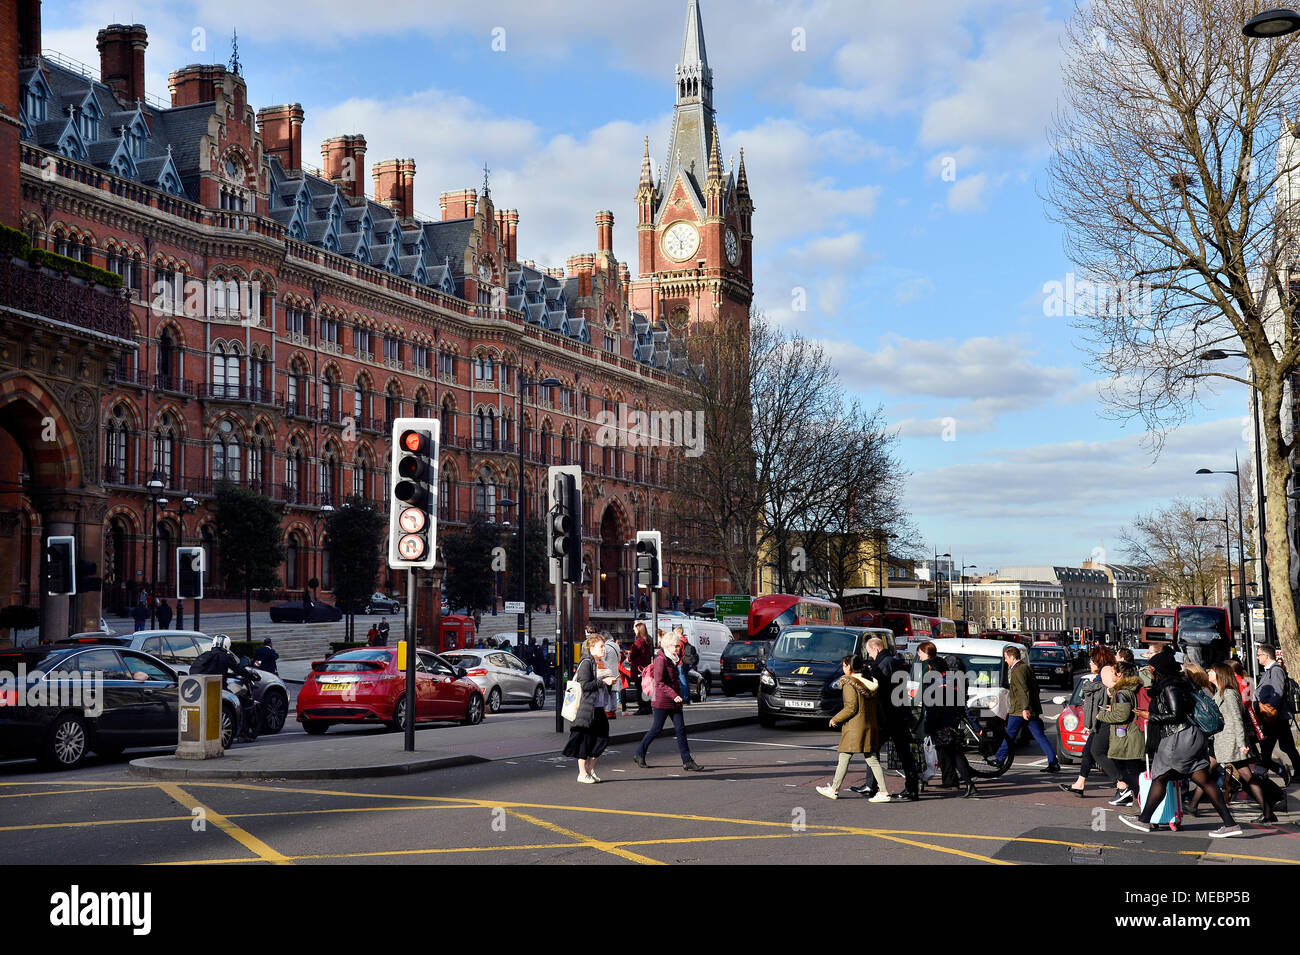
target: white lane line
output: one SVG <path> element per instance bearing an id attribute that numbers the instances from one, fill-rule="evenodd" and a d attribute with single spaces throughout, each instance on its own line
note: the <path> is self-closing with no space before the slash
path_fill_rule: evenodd
<path id="1" fill-rule="evenodd" d="M 751 746 L 765 746 L 783 748 L 805 749 L 826 751 L 835 749 L 838 744 L 830 744 L 822 746 L 817 746 L 798 744 L 789 744 L 753 741 L 728 740 L 690 736 L 692 742 L 704 742 Z"/>

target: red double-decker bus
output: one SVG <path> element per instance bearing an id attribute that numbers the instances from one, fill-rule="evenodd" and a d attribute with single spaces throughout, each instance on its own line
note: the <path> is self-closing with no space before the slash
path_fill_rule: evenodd
<path id="1" fill-rule="evenodd" d="M 755 598 L 751 603 L 748 621 L 748 635 L 750 639 L 774 639 L 783 627 L 799 624 L 818 624 L 832 626 L 844 626 L 844 615 L 839 604 L 821 598 L 783 594 L 772 594 Z"/>
<path id="2" fill-rule="evenodd" d="M 1144 611 L 1139 641 L 1141 646 L 1166 645 L 1174 639 L 1176 610 L 1171 608 L 1157 608 Z"/>

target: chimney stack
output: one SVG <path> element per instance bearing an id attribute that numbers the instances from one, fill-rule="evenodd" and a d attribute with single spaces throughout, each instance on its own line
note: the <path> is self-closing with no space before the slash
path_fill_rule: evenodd
<path id="1" fill-rule="evenodd" d="M 405 218 L 415 218 L 414 185 L 416 166 L 413 157 L 398 161 L 401 163 L 403 200 Z"/>
<path id="2" fill-rule="evenodd" d="M 301 142 L 304 113 L 301 104 L 295 103 L 263 108 L 258 111 L 257 118 L 264 154 L 276 156 L 286 170 L 300 170 L 302 166 Z M 172 103 L 176 104 L 176 95 L 174 91 Z"/>
<path id="3" fill-rule="evenodd" d="M 443 221 L 474 217 L 477 206 L 477 192 L 473 188 L 442 193 L 440 197 L 440 207 Z"/>
<path id="4" fill-rule="evenodd" d="M 593 291 L 593 273 L 595 265 L 595 255 L 590 252 L 568 257 L 567 262 L 568 273 L 578 278 L 578 297 L 583 297 L 591 295 Z"/>
<path id="5" fill-rule="evenodd" d="M 598 237 L 597 251 L 613 256 L 613 231 L 614 217 L 612 211 L 606 210 L 596 212 L 597 239 Z"/>
<path id="6" fill-rule="evenodd" d="M 19 0 L 18 13 L 18 44 L 19 66 L 27 66 L 27 58 L 38 56 L 41 50 L 41 0 Z"/>
<path id="7" fill-rule="evenodd" d="M 515 209 L 505 210 L 505 216 L 507 243 L 507 261 L 512 262 L 517 262 L 517 228 L 519 220 L 519 212 Z"/>
<path id="8" fill-rule="evenodd" d="M 112 89 L 119 100 L 127 104 L 144 98 L 145 49 L 148 44 L 146 28 L 141 24 L 112 24 L 97 33 L 97 45 L 101 60 L 101 80 Z M 35 40 L 39 43 L 39 18 Z"/>
<path id="9" fill-rule="evenodd" d="M 415 163 L 413 159 L 388 159 L 375 164 L 373 175 L 373 180 L 376 200 L 388 207 L 399 218 L 410 218 L 414 216 L 414 185 Z"/>
<path id="10" fill-rule="evenodd" d="M 346 194 L 355 199 L 364 198 L 364 161 L 366 149 L 365 135 L 353 134 L 336 136 L 325 141 L 321 147 L 323 176 L 340 187 Z"/>

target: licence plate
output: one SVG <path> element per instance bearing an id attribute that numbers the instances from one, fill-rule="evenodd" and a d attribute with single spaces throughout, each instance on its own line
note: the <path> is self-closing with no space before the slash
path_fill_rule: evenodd
<path id="1" fill-rule="evenodd" d="M 816 704 L 814 701 L 794 700 L 786 700 L 784 705 L 788 708 L 806 709 L 811 710 L 816 708 Z"/>
<path id="2" fill-rule="evenodd" d="M 741 663 L 736 665 L 737 670 L 755 670 L 756 665 L 752 663 Z"/>
<path id="3" fill-rule="evenodd" d="M 319 687 L 321 691 L 346 691 L 351 684 L 334 682 L 336 683 L 321 683 Z"/>

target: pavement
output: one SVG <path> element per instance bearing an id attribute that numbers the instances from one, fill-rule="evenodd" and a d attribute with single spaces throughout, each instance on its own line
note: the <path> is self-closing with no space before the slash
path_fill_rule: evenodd
<path id="1" fill-rule="evenodd" d="M 153 779 L 193 780 L 362 778 L 400 775 L 502 760 L 513 760 L 559 753 L 567 741 L 569 731 L 556 732 L 553 698 L 549 707 L 538 711 L 507 709 L 487 717 L 477 726 L 434 724 L 417 727 L 415 752 L 404 752 L 404 735 L 379 726 L 333 727 L 323 736 L 307 736 L 292 717 L 279 735 L 262 737 L 252 744 L 237 744 L 221 757 L 203 760 L 181 759 L 171 755 L 153 755 L 132 759 L 128 770 L 132 776 Z M 751 696 L 733 699 L 720 698 L 685 708 L 689 733 L 704 732 L 756 723 L 757 705 Z M 638 741 L 648 729 L 651 716 L 620 715 L 611 725 L 611 744 Z M 659 736 L 672 736 L 671 724 Z M 291 680 L 282 665 L 281 677 Z"/>

